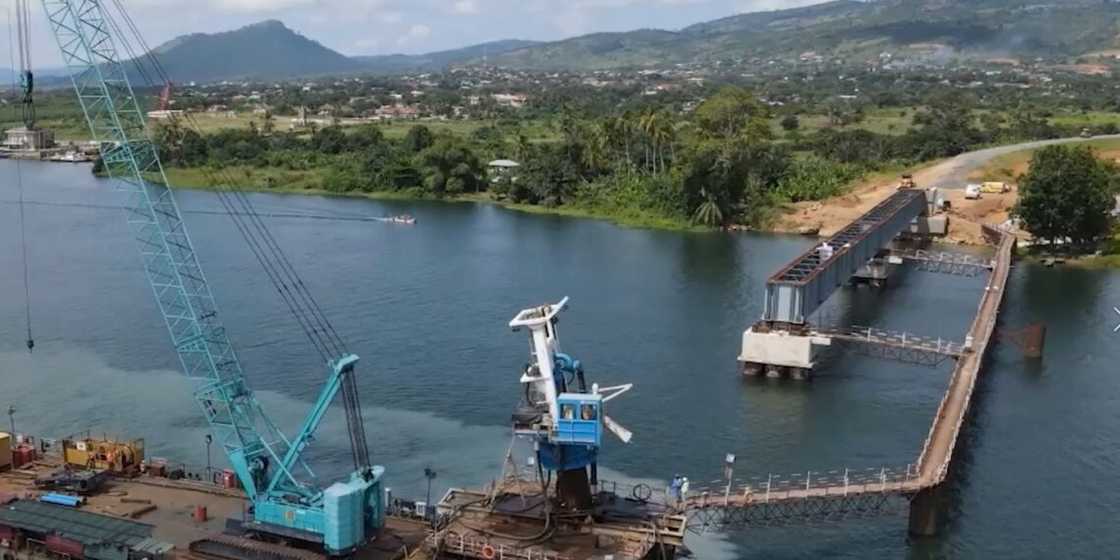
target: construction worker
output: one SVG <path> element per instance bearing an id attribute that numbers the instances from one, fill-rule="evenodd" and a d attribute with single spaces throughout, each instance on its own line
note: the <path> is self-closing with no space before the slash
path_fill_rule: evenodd
<path id="1" fill-rule="evenodd" d="M 681 488 L 683 481 L 681 475 L 675 474 L 669 486 L 669 494 L 676 505 L 681 501 Z"/>
<path id="2" fill-rule="evenodd" d="M 834 250 L 831 245 L 826 242 L 817 248 L 817 251 L 821 261 L 822 262 L 829 260 L 834 254 Z"/>

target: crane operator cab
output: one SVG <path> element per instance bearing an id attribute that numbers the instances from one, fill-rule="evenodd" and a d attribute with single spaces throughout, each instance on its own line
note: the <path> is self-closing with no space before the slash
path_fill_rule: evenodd
<path id="1" fill-rule="evenodd" d="M 552 439 L 557 444 L 580 444 L 598 447 L 601 443 L 601 428 L 600 414 L 602 406 L 602 396 L 597 394 L 561 393 L 558 397 L 560 416 L 556 423 L 555 435 Z"/>
<path id="2" fill-rule="evenodd" d="M 560 350 L 556 329 L 557 315 L 567 307 L 568 298 L 559 303 L 522 310 L 509 324 L 516 331 L 525 326 L 530 332 L 530 353 L 533 360 L 523 369 L 520 381 L 524 386 L 524 401 L 512 417 L 516 435 L 533 440 L 539 468 L 556 474 L 556 495 L 560 503 L 575 509 L 586 508 L 592 501 L 592 487 L 596 487 L 598 458 L 604 427 L 625 443 L 630 441 L 632 433 L 609 417 L 605 411 L 605 403 L 633 388 L 630 384 L 601 388 L 596 383 L 588 387 L 581 362 Z"/>

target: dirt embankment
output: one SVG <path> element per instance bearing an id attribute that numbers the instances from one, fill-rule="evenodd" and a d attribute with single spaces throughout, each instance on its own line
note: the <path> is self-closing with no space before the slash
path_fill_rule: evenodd
<path id="1" fill-rule="evenodd" d="M 896 190 L 900 179 L 880 177 L 873 180 L 860 184 L 846 194 L 823 201 L 794 204 L 778 221 L 774 229 L 779 232 L 798 233 L 810 233 L 817 229 L 819 236 L 828 237 L 873 207 Z M 982 244 L 981 224 L 998 224 L 1007 220 L 1016 199 L 1017 188 L 1006 194 L 985 194 L 981 200 L 965 200 L 963 187 L 944 188 L 942 193 L 952 206 L 948 241 L 966 244 Z M 918 170 L 913 173 L 915 183 L 920 187 L 943 186 L 956 170 L 953 164 L 953 159 Z"/>
<path id="2" fill-rule="evenodd" d="M 921 188 L 937 186 L 952 206 L 948 241 L 965 244 L 982 244 L 981 224 L 998 225 L 1007 221 L 1018 196 L 1018 187 L 1012 183 L 1010 193 L 998 194 L 985 193 L 980 200 L 965 200 L 965 184 L 991 180 L 1006 181 L 1025 172 L 1028 166 L 1029 151 L 1046 145 L 1082 142 L 1086 139 L 1073 138 L 1029 143 L 985 149 L 964 154 L 913 171 L 915 183 Z M 899 182 L 898 176 L 879 176 L 859 184 L 845 194 L 823 201 L 792 204 L 776 221 L 772 229 L 777 232 L 796 233 L 810 233 L 816 230 L 820 236 L 830 236 L 894 192 Z M 1104 150 L 1099 155 L 1106 158 L 1120 156 L 1120 151 Z M 998 170 L 988 168 L 995 158 L 1001 158 Z"/>

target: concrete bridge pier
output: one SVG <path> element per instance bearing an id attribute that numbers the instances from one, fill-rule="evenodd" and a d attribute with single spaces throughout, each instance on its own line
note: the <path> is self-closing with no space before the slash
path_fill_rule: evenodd
<path id="1" fill-rule="evenodd" d="M 909 523 L 909 532 L 912 536 L 921 537 L 931 537 L 936 536 L 941 507 L 941 485 L 920 490 L 910 502 Z"/>

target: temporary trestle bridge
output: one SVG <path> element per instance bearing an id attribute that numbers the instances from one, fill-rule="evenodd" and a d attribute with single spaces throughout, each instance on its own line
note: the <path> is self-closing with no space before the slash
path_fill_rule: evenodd
<path id="1" fill-rule="evenodd" d="M 926 535 L 935 533 L 938 508 L 937 490 L 946 478 L 981 369 L 981 364 L 992 339 L 1009 274 L 1016 240 L 1011 234 L 985 226 L 985 239 L 996 247 L 993 260 L 918 250 L 900 255 L 931 271 L 970 275 L 991 271 L 976 314 L 962 343 L 864 327 L 812 327 L 804 321 L 846 276 L 855 274 L 859 268 L 852 258 L 837 259 L 835 254 L 850 250 L 856 255 L 857 243 L 874 238 L 872 245 L 858 249 L 858 259 L 873 258 L 926 207 L 912 202 L 921 191 L 901 191 L 843 231 L 862 231 L 836 248 L 831 257 L 819 260 L 803 255 L 770 279 L 767 285 L 767 308 L 763 320 L 745 333 L 743 358 L 759 359 L 764 366 L 781 365 L 781 360 L 804 359 L 803 369 L 812 367 L 812 352 L 798 348 L 799 341 L 830 344 L 833 340 L 871 354 L 932 366 L 951 358 L 956 362 L 948 385 L 917 460 L 904 468 L 881 468 L 862 471 L 841 470 L 743 481 L 730 478 L 692 489 L 676 506 L 689 514 L 691 530 L 758 527 L 843 519 L 894 512 L 909 506 L 911 534 Z"/>

